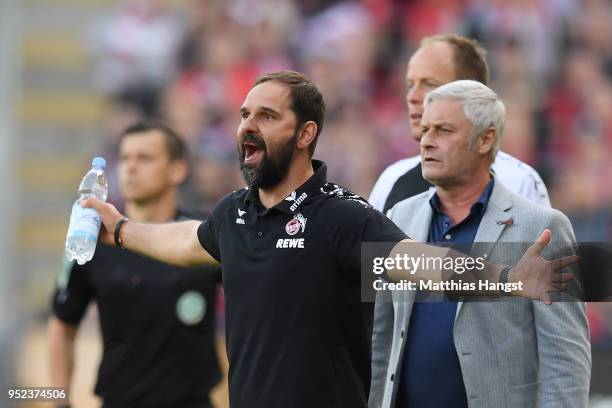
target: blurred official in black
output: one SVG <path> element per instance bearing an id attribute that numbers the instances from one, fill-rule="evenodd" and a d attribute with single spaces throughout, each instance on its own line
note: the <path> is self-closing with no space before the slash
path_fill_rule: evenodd
<path id="1" fill-rule="evenodd" d="M 94 392 L 102 398 L 104 408 L 187 407 L 210 408 L 209 391 L 220 381 L 220 371 L 214 344 L 214 313 L 217 289 L 221 276 L 219 266 L 203 266 L 195 268 L 183 268 L 162 263 L 122 249 L 99 243 L 92 261 L 82 266 L 71 263 L 60 277 L 53 299 L 53 311 L 48 330 L 52 381 L 53 386 L 70 387 L 74 363 L 74 346 L 77 330 L 89 303 L 94 300 L 97 304 L 103 340 L 103 355 Z M 118 170 L 120 189 L 125 201 L 125 212 L 130 219 L 145 222 L 160 223 L 194 218 L 177 209 L 177 189 L 187 175 L 186 146 L 179 136 L 164 124 L 154 121 L 144 121 L 128 128 L 120 139 Z"/>

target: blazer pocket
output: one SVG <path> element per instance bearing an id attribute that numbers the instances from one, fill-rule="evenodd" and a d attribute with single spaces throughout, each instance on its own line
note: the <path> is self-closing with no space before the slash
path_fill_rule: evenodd
<path id="1" fill-rule="evenodd" d="M 508 387 L 508 408 L 536 408 L 539 406 L 538 401 L 538 390 L 541 382 L 534 382 L 536 383 L 531 383 Z"/>

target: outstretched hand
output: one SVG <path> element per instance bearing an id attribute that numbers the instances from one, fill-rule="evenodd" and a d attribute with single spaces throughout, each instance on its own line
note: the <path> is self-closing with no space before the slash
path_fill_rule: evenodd
<path id="1" fill-rule="evenodd" d="M 522 290 L 516 291 L 515 294 L 532 299 L 540 300 L 546 304 L 552 304 L 550 292 L 565 291 L 568 286 L 568 282 L 574 279 L 573 275 L 569 273 L 562 273 L 561 269 L 578 262 L 581 258 L 575 255 L 562 257 L 548 261 L 541 257 L 542 252 L 551 240 L 552 234 L 549 229 L 545 229 L 533 245 L 528 248 L 518 262 L 511 270 L 508 277 L 508 282 L 523 282 Z"/>
<path id="2" fill-rule="evenodd" d="M 124 216 L 112 204 L 101 201 L 95 198 L 88 198 L 80 201 L 80 205 L 85 208 L 92 208 L 96 210 L 100 216 L 102 223 L 99 236 L 99 241 L 109 245 L 115 245 L 114 238 L 114 231 L 117 224 Z"/>

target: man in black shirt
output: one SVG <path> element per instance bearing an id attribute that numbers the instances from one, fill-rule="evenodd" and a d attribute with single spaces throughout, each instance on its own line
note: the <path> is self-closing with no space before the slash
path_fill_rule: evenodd
<path id="1" fill-rule="evenodd" d="M 214 265 L 195 268 L 183 268 L 162 263 L 116 247 L 100 244 L 91 262 L 81 266 L 71 263 L 60 278 L 53 299 L 53 313 L 49 327 L 50 358 L 53 386 L 69 387 L 72 375 L 74 342 L 77 328 L 91 300 L 97 303 L 103 340 L 103 353 L 95 390 L 107 408 L 184 407 L 210 408 L 209 392 L 221 379 L 214 338 L 216 294 L 220 280 L 220 268 Z M 170 129 L 156 121 L 145 121 L 127 129 L 121 138 L 118 169 L 121 191 L 126 201 L 126 213 L 132 220 L 146 222 L 165 222 L 190 219 L 177 209 L 177 188 L 187 174 L 185 143 Z"/>
<path id="2" fill-rule="evenodd" d="M 223 282 L 226 298 L 226 337 L 230 365 L 229 382 L 231 407 L 354 408 L 366 407 L 369 389 L 372 305 L 360 303 L 360 263 L 362 242 L 398 242 L 407 238 L 393 223 L 363 200 L 340 186 L 326 182 L 326 164 L 312 159 L 316 142 L 323 126 L 324 106 L 323 98 L 316 86 L 300 73 L 283 71 L 264 76 L 257 81 L 244 100 L 237 136 L 240 167 L 248 187 L 224 197 L 208 221 L 154 225 L 125 221 L 113 206 L 94 199 L 85 200 L 81 205 L 96 208 L 103 221 L 100 239 L 167 262 L 183 265 L 201 264 L 216 259 L 223 264 Z M 544 276 L 540 291 L 534 287 L 516 294 L 540 298 L 552 290 L 550 273 L 542 273 L 550 266 L 535 251 L 513 270 L 511 280 Z M 419 280 L 425 276 L 434 281 L 442 281 L 442 271 L 417 271 L 406 279 Z M 432 256 L 445 256 L 448 249 L 422 246 L 424 251 Z M 503 267 L 490 264 L 486 272 L 498 280 Z"/>

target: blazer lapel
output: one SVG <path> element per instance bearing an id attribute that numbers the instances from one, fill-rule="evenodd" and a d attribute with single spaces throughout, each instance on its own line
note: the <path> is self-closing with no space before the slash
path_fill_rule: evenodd
<path id="1" fill-rule="evenodd" d="M 413 215 L 409 218 L 406 229 L 403 230 L 414 240 L 421 242 L 427 242 L 429 230 L 433 215 L 432 209 L 429 203 L 429 201 L 435 192 L 435 188 L 431 187 L 429 190 L 425 200 L 416 210 Z"/>
<path id="2" fill-rule="evenodd" d="M 504 185 L 495 177 L 495 183 L 484 214 L 477 231 L 474 241 L 474 243 L 478 243 L 476 247 L 476 252 L 471 256 L 480 256 L 488 258 L 504 230 L 514 223 L 510 210 L 512 207 L 512 200 L 511 195 Z M 464 302 L 460 301 L 457 308 L 455 319 L 456 322 Z"/>
<path id="3" fill-rule="evenodd" d="M 505 228 L 512 225 L 514 223 L 510 210 L 512 207 L 512 199 L 508 190 L 503 186 L 499 180 L 495 179 L 495 184 L 486 209 L 476 234 L 474 242 L 485 243 L 478 248 L 482 248 L 482 255 L 488 257 L 495 244 L 496 244 Z"/>
<path id="4" fill-rule="evenodd" d="M 433 212 L 429 203 L 429 200 L 435 192 L 435 188 L 430 188 L 426 197 L 423 202 L 416 206 L 415 211 L 407 217 L 398 220 L 397 225 L 412 239 L 419 242 L 427 242 L 427 240 Z M 394 290 L 393 295 L 395 315 L 402 323 L 405 331 L 407 331 L 416 292 L 414 291 L 400 291 L 396 294 Z"/>

